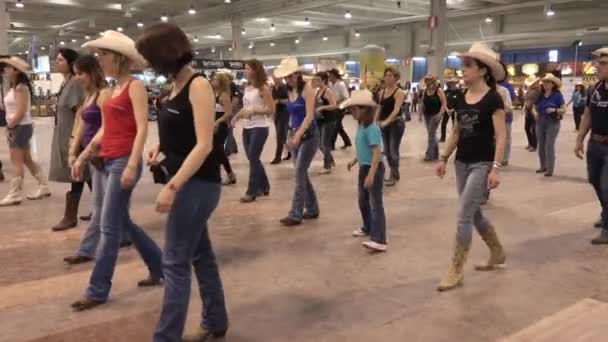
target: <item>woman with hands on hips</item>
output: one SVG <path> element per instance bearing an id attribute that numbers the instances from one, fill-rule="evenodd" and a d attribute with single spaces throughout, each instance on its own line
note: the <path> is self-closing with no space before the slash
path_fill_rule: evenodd
<path id="1" fill-rule="evenodd" d="M 201 341 L 225 335 L 228 328 L 228 322 L 221 279 L 208 233 L 207 221 L 219 203 L 221 190 L 220 157 L 222 153 L 222 144 L 214 144 L 215 98 L 212 84 L 190 66 L 193 55 L 189 39 L 177 25 L 163 23 L 147 28 L 137 43 L 137 49 L 149 62 L 152 68 L 168 77 L 173 82 L 173 89 L 158 119 L 159 131 L 159 146 L 148 154 L 147 163 L 155 164 L 160 150 L 166 156 L 162 163 L 170 173 L 168 181 L 156 198 L 156 211 L 168 214 L 165 233 L 165 246 L 163 254 L 164 296 L 161 314 L 153 339 L 156 342 L 185 341 Z M 190 299 L 191 271 L 193 266 L 198 281 L 200 296 L 203 304 L 202 319 L 194 336 L 182 337 Z M 157 49 L 160 44 L 170 45 L 164 50 Z"/>
<path id="2" fill-rule="evenodd" d="M 458 55 L 463 61 L 462 71 L 467 90 L 457 102 L 455 108 L 457 120 L 440 160 L 436 167 L 438 177 L 443 178 L 446 173 L 446 164 L 451 154 L 456 150 L 455 167 L 457 188 L 459 195 L 459 203 L 455 249 L 449 271 L 437 288 L 438 291 L 446 291 L 461 286 L 463 282 L 463 270 L 471 245 L 473 226 L 490 249 L 490 257 L 487 263 L 477 266 L 478 271 L 490 271 L 502 267 L 506 261 L 506 257 L 493 225 L 482 213 L 481 203 L 487 188 L 494 189 L 500 185 L 499 172 L 504 151 L 506 131 L 505 116 L 503 101 L 496 89 L 496 79 L 504 79 L 505 73 L 496 53 L 481 43 L 474 43 L 468 52 Z"/>

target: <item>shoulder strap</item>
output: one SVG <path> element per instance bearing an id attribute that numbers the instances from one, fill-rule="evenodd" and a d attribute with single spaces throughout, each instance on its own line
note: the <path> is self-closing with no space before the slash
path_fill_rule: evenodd
<path id="1" fill-rule="evenodd" d="M 401 90 L 397 87 L 392 94 L 391 97 L 394 97 L 397 91 L 399 90 Z"/>

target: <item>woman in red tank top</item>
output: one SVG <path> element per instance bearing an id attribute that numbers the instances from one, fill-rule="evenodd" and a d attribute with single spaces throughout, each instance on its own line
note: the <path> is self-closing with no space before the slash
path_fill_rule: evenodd
<path id="1" fill-rule="evenodd" d="M 150 275 L 148 279 L 139 282 L 138 286 L 151 286 L 160 285 L 162 280 L 161 251 L 154 241 L 138 226 L 131 221 L 129 214 L 129 208 L 132 191 L 141 176 L 142 167 L 141 156 L 147 134 L 147 96 L 143 82 L 133 79 L 130 73 L 131 67 L 142 68 L 146 64 L 145 59 L 136 51 L 134 41 L 119 32 L 106 31 L 102 38 L 87 43 L 82 46 L 97 49 L 99 63 L 106 77 L 114 78 L 117 84 L 111 92 L 111 96 L 101 105 L 102 113 L 102 126 L 89 145 L 74 164 L 72 171 L 74 178 L 80 177 L 83 163 L 94 151 L 101 150 L 99 154 L 104 161 L 100 171 L 105 185 L 104 197 L 101 212 L 101 228 L 102 238 L 89 286 L 84 298 L 72 304 L 75 311 L 90 309 L 105 302 L 109 295 L 120 242 L 120 231 L 126 228 L 136 248 L 149 269 Z"/>

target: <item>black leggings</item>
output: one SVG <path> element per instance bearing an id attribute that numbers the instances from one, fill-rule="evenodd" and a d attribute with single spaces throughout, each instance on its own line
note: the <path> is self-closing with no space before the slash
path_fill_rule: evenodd
<path id="1" fill-rule="evenodd" d="M 536 121 L 532 113 L 526 110 L 525 117 L 525 130 L 528 142 L 529 147 L 537 148 L 536 126 Z"/>
<path id="2" fill-rule="evenodd" d="M 573 111 L 574 117 L 575 127 L 578 132 L 580 125 L 582 117 L 585 108 L 584 106 L 580 106 L 578 107 L 573 107 Z"/>
<path id="3" fill-rule="evenodd" d="M 225 170 L 228 174 L 232 174 L 233 172 L 229 159 L 224 148 L 228 135 L 228 127 L 226 123 L 222 123 L 218 127 L 214 137 L 214 149 L 217 149 L 220 162 L 223 166 Z"/>
<path id="4" fill-rule="evenodd" d="M 84 184 L 86 183 L 90 191 L 92 191 L 92 184 L 90 179 L 83 182 L 72 182 L 71 185 L 71 193 L 76 194 L 82 194 L 84 188 Z"/>

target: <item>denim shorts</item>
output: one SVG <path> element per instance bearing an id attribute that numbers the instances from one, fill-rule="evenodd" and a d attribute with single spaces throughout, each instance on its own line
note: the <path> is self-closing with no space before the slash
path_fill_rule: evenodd
<path id="1" fill-rule="evenodd" d="M 26 125 L 19 125 L 13 128 L 8 128 L 8 142 L 10 148 L 29 149 L 30 145 L 30 141 L 33 135 L 33 124 L 28 124 Z"/>

